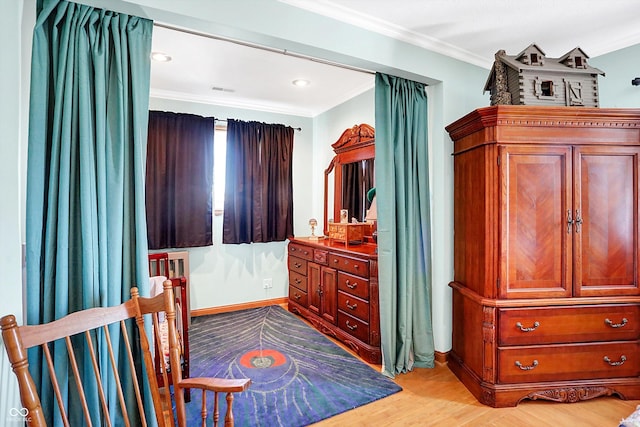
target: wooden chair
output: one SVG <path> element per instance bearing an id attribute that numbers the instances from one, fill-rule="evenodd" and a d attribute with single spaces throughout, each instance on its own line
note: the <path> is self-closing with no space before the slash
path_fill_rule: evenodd
<path id="1" fill-rule="evenodd" d="M 170 366 L 180 366 L 180 352 L 176 330 L 176 315 L 172 281 L 168 280 L 163 283 L 163 293 L 152 298 L 139 297 L 137 288 L 132 288 L 130 300 L 118 306 L 83 310 L 46 324 L 18 326 L 13 315 L 4 316 L 0 321 L 5 349 L 18 382 L 22 406 L 28 411 L 26 419 L 28 426 L 47 426 L 40 398 L 28 368 L 27 349 L 40 345 L 46 358 L 52 386 L 64 425 L 68 425 L 68 408 L 64 405 L 54 369 L 50 349 L 55 341 L 61 340 L 66 343 L 71 368 L 80 400 L 87 425 L 92 425 L 87 402 L 84 392 L 87 388 L 80 378 L 75 346 L 76 340 L 84 338 L 93 367 L 95 384 L 88 386 L 97 388 L 101 405 L 101 416 L 106 426 L 115 423 L 114 415 L 107 412 L 109 404 L 105 395 L 97 361 L 102 355 L 96 354 L 94 341 L 97 336 L 104 336 L 111 362 L 110 371 L 117 385 L 118 402 L 126 426 L 136 418 L 129 416 L 124 404 L 122 382 L 114 361 L 112 342 L 116 339 L 110 336 L 115 328 L 109 326 L 119 323 L 122 340 L 125 344 L 137 402 L 137 409 L 142 425 L 146 426 L 146 419 L 153 414 L 146 414 L 143 407 L 143 398 L 135 368 L 135 364 L 126 323 L 133 321 L 137 324 L 144 363 L 144 371 L 150 384 L 152 402 L 157 422 L 160 427 L 174 426 L 174 415 L 179 427 L 186 427 L 186 408 L 183 395 L 185 389 L 202 389 L 202 426 L 206 425 L 207 412 L 206 405 L 206 391 L 214 392 L 213 425 L 217 427 L 219 419 L 218 393 L 226 393 L 227 408 L 224 421 L 224 426 L 233 426 L 232 402 L 234 393 L 245 391 L 250 385 L 250 379 L 198 378 L 181 379 L 179 369 L 170 369 L 173 384 L 175 415 L 172 408 L 171 395 L 168 389 L 158 387 L 153 361 L 153 357 L 145 331 L 145 318 L 151 317 L 155 334 L 156 352 L 160 352 L 158 313 L 165 312 L 168 323 Z M 166 377 L 163 384 L 169 384 Z M 73 382 L 69 379 L 69 388 Z"/>
<path id="2" fill-rule="evenodd" d="M 167 252 L 160 253 L 154 253 L 148 255 L 149 263 L 149 276 L 164 276 L 170 279 L 171 275 L 170 272 L 170 268 L 169 257 Z"/>
<path id="3" fill-rule="evenodd" d="M 149 273 L 150 277 L 157 276 L 163 276 L 167 279 L 173 281 L 174 291 L 174 295 L 176 299 L 176 319 L 177 329 L 181 352 L 181 362 L 180 366 L 181 372 L 181 376 L 184 380 L 189 377 L 190 356 L 189 345 L 189 327 L 190 323 L 189 314 L 188 300 L 187 296 L 188 290 L 186 278 L 182 277 L 172 277 L 170 269 L 169 254 L 166 252 L 148 254 L 149 266 Z M 163 387 L 166 383 L 162 372 L 164 368 L 164 355 L 160 352 L 155 352 L 154 360 L 157 380 L 160 387 Z M 184 394 L 185 402 L 190 402 L 191 398 L 190 389 L 186 389 Z M 168 376 L 168 384 L 172 385 L 172 376 Z"/>

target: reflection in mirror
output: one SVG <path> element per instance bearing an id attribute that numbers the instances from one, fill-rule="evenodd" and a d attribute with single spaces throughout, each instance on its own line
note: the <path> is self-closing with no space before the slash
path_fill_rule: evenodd
<path id="1" fill-rule="evenodd" d="M 345 164 L 342 167 L 342 208 L 348 210 L 349 214 L 349 222 L 353 217 L 359 222 L 365 221 L 366 211 L 370 208 L 370 203 L 367 199 L 366 195 L 369 190 L 374 187 L 374 159 L 367 159 Z"/>

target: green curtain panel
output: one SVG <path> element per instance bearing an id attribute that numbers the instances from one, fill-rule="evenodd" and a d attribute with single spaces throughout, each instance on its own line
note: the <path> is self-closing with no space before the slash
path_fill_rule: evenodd
<path id="1" fill-rule="evenodd" d="M 381 342 L 383 357 L 383 373 L 391 377 L 409 371 L 414 367 L 434 367 L 434 349 L 431 316 L 431 232 L 427 114 L 427 98 L 424 85 L 400 78 L 377 73 L 375 87 L 376 167 L 376 191 L 378 211 L 379 288 L 381 333 Z"/>
<path id="2" fill-rule="evenodd" d="M 149 286 L 144 192 L 152 27 L 152 21 L 58 0 L 38 0 L 33 42 L 28 152 L 26 225 L 27 245 L 27 324 L 34 324 L 52 321 L 77 310 L 118 304 L 129 298 L 130 287 L 137 286 L 147 295 Z M 63 342 L 51 351 L 64 398 L 76 402 Z M 94 337 L 106 392 L 112 404 L 110 411 L 116 413 L 117 401 L 107 353 L 103 349 L 104 337 Z M 50 419 L 58 410 L 48 380 L 40 383 L 42 402 Z M 38 351 L 30 353 L 29 361 L 34 378 L 48 378 L 48 369 Z M 95 390 L 86 390 L 96 425 L 100 425 L 100 412 Z M 91 375 L 89 356 L 80 349 L 79 360 L 82 375 Z M 71 405 L 71 425 L 81 425 L 78 405 Z M 124 356 L 122 345 L 114 342 L 117 358 Z"/>

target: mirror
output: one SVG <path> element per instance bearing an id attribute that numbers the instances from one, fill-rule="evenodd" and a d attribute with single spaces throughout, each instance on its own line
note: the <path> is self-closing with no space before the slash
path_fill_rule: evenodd
<path id="1" fill-rule="evenodd" d="M 348 219 L 355 218 L 360 222 L 364 221 L 366 212 L 370 204 L 366 197 L 367 192 L 374 186 L 375 135 L 374 128 L 366 124 L 361 124 L 345 130 L 337 141 L 331 145 L 336 154 L 325 171 L 324 186 L 324 234 L 328 235 L 328 219 L 332 218 L 338 223 L 340 216 L 340 210 L 348 209 Z M 333 206 L 329 206 L 329 175 L 334 172 Z"/>

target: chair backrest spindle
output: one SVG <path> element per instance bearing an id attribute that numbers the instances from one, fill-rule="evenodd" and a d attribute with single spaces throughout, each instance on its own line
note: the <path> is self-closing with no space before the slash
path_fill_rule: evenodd
<path id="1" fill-rule="evenodd" d="M 180 427 L 186 427 L 186 410 L 183 390 L 192 388 L 215 393 L 214 426 L 218 421 L 218 392 L 227 393 L 226 427 L 234 425 L 231 412 L 232 393 L 245 391 L 251 382 L 247 379 L 195 378 L 181 378 L 181 346 L 177 337 L 175 299 L 172 280 L 163 282 L 163 293 L 152 298 L 140 297 L 137 288 L 132 288 L 130 300 L 118 306 L 83 310 L 46 324 L 18 326 L 14 316 L 8 315 L 0 319 L 4 346 L 13 370 L 18 380 L 21 401 L 28 414 L 25 420 L 29 426 L 45 427 L 49 416 L 58 416 L 64 426 L 70 426 L 69 416 L 84 416 L 86 425 L 134 424 L 129 413 L 138 412 L 135 424 L 147 425 L 143 393 L 140 389 L 133 349 L 127 329 L 134 320 L 137 326 L 144 372 L 147 376 L 156 419 L 160 427 L 174 426 L 174 416 L 167 378 L 170 373 L 175 397 L 176 418 Z M 26 349 L 40 346 L 49 372 L 49 381 L 59 409 L 55 414 L 45 414 L 35 383 L 30 374 Z M 53 361 L 64 356 L 68 361 L 68 368 L 61 368 L 70 384 L 74 381 L 81 407 L 71 415 L 60 386 L 67 387 L 67 383 L 60 383 Z M 154 360 L 145 325 L 145 318 L 149 313 L 154 322 L 147 327 L 154 330 L 152 335 L 156 352 L 160 353 L 165 386 L 159 390 Z M 165 313 L 168 331 L 169 367 L 164 365 L 158 315 L 161 311 Z M 136 400 L 126 404 L 121 377 L 124 373 L 130 374 Z M 105 391 L 106 377 L 114 382 L 115 398 Z M 118 344 L 114 351 L 112 333 Z M 109 413 L 110 408 L 116 408 L 115 412 Z M 110 397 L 118 400 L 110 403 Z M 206 416 L 206 405 L 202 411 Z"/>

